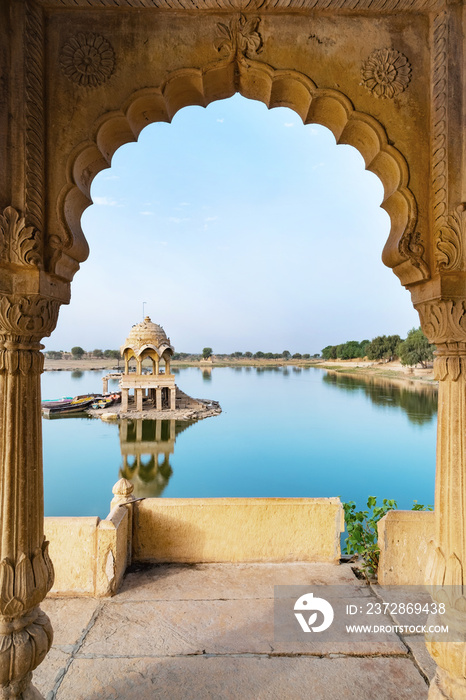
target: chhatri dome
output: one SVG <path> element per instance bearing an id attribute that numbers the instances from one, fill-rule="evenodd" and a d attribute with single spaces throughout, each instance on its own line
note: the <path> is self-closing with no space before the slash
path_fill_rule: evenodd
<path id="1" fill-rule="evenodd" d="M 148 407 L 152 406 L 158 410 L 168 408 L 172 410 L 176 408 L 176 393 L 175 376 L 170 371 L 170 363 L 174 350 L 163 328 L 159 325 L 152 322 L 148 315 L 143 321 L 133 326 L 124 344 L 120 347 L 121 354 L 124 358 L 125 366 L 120 382 L 120 386 L 122 394 L 121 403 L 122 412 L 130 411 L 130 391 L 133 392 L 134 398 L 131 403 L 131 409 L 142 411 L 145 403 Z M 143 361 L 149 361 L 152 366 L 152 370 L 143 370 Z M 136 362 L 135 371 L 130 368 L 131 360 Z"/>
<path id="2" fill-rule="evenodd" d="M 155 350 L 160 358 L 167 349 L 172 355 L 174 350 L 170 343 L 170 339 L 167 336 L 162 326 L 152 322 L 149 316 L 146 316 L 143 321 L 133 326 L 123 346 L 121 346 L 121 354 L 125 355 L 126 351 L 132 351 L 133 357 L 138 357 L 146 350 Z"/>

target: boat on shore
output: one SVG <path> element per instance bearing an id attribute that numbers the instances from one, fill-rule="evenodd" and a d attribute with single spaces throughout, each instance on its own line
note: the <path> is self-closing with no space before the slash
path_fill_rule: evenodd
<path id="1" fill-rule="evenodd" d="M 45 400 L 41 402 L 42 414 L 45 417 L 68 416 L 86 412 L 89 408 L 96 409 L 106 408 L 121 399 L 121 393 L 113 393 L 104 395 L 98 394 L 87 394 L 74 397 L 66 397 L 55 400 Z"/>
<path id="2" fill-rule="evenodd" d="M 96 395 L 82 395 L 72 398 L 68 397 L 57 400 L 47 400 L 42 402 L 41 406 L 42 410 L 42 414 L 46 417 L 61 415 L 70 415 L 84 412 L 96 399 Z"/>

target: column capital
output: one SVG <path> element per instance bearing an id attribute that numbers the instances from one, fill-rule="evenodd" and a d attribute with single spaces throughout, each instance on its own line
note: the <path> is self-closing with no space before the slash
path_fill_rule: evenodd
<path id="1" fill-rule="evenodd" d="M 8 344 L 23 345 L 25 349 L 40 349 L 40 340 L 45 336 L 49 336 L 56 326 L 61 301 L 53 298 L 49 298 L 41 295 L 31 295 L 25 296 L 17 294 L 5 294 L 0 296 L 0 334 L 3 346 L 7 346 Z"/>
<path id="2" fill-rule="evenodd" d="M 414 304 L 419 314 L 422 328 L 429 341 L 437 346 L 440 354 L 466 354 L 466 298 L 440 298 Z"/>

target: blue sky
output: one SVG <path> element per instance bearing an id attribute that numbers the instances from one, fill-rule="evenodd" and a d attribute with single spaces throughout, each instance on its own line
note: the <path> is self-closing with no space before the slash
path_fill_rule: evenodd
<path id="1" fill-rule="evenodd" d="M 162 324 L 178 352 L 197 352 L 209 345 L 217 352 L 254 351 L 317 353 L 326 345 L 383 334 L 404 334 L 419 323 L 408 293 L 379 259 L 389 231 L 389 217 L 380 207 L 383 186 L 375 175 L 365 171 L 362 157 L 350 146 L 336 146 L 332 133 L 320 125 L 303 125 L 297 114 L 286 108 L 269 110 L 262 104 L 238 96 L 203 107 L 187 107 L 176 114 L 171 124 L 152 124 L 141 133 L 138 143 L 123 145 L 114 156 L 111 168 L 101 172 L 92 183 L 93 205 L 83 214 L 82 225 L 92 252 L 72 283 L 72 304 L 62 308 L 56 331 L 44 343 L 47 349 L 65 350 L 79 344 L 87 350 L 120 347 L 133 324 L 142 319 L 142 302 L 154 322 Z"/>

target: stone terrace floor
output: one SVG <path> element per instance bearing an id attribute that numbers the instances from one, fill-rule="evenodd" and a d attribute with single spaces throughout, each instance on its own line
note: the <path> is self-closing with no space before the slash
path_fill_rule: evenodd
<path id="1" fill-rule="evenodd" d="M 351 586 L 355 602 L 375 592 L 355 577 L 350 565 L 335 566 L 324 564 L 290 564 L 232 564 L 140 566 L 129 570 L 118 595 L 110 599 L 70 598 L 47 598 L 41 606 L 51 619 L 55 634 L 54 645 L 45 661 L 34 674 L 34 683 L 47 700 L 155 700 L 301 700 L 426 700 L 434 668 L 420 635 L 400 637 L 394 633 L 382 648 L 379 641 L 360 643 L 336 654 L 330 643 L 320 643 L 315 635 L 311 649 L 287 642 L 274 642 L 273 585 L 343 584 Z"/>

